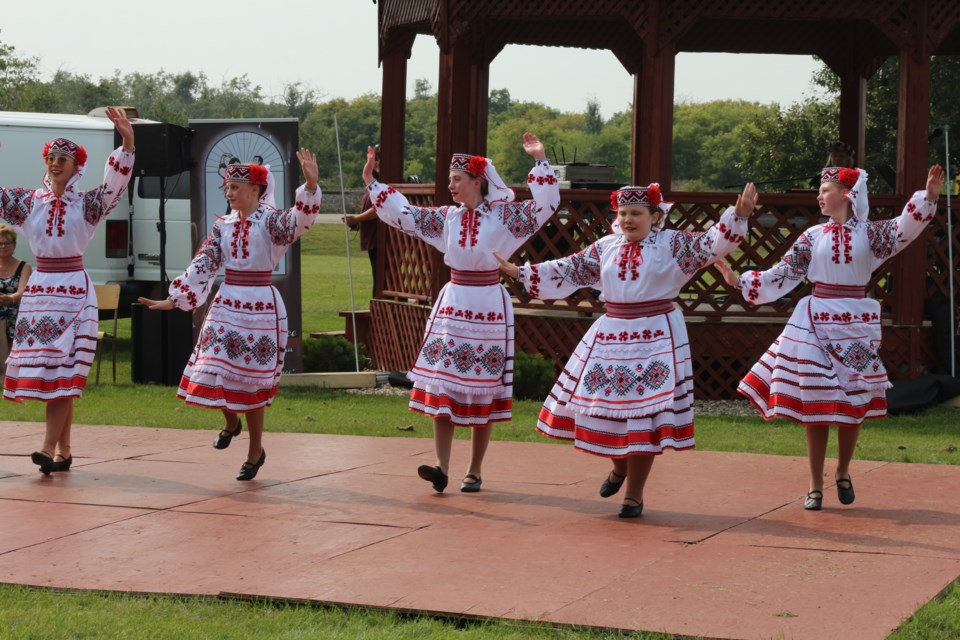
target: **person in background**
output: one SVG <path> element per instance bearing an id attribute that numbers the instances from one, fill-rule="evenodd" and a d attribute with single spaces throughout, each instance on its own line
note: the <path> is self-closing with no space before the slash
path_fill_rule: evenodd
<path id="1" fill-rule="evenodd" d="M 17 233 L 15 229 L 5 224 L 0 224 L 0 326 L 4 327 L 0 340 L 0 376 L 4 372 L 6 367 L 5 363 L 9 350 L 13 343 L 16 321 L 20 302 L 32 271 L 31 266 L 25 261 L 21 261 L 15 257 L 17 241 Z"/>
<path id="2" fill-rule="evenodd" d="M 360 205 L 361 213 L 347 216 L 345 221 L 351 229 L 359 229 L 360 235 L 360 249 L 367 252 L 370 263 L 373 282 L 372 286 L 371 299 L 376 296 L 377 234 L 378 218 L 370 200 L 369 191 L 365 190 Z M 373 146 L 375 154 L 375 164 L 373 170 L 374 179 L 380 180 L 379 174 L 381 151 L 380 144 Z"/>

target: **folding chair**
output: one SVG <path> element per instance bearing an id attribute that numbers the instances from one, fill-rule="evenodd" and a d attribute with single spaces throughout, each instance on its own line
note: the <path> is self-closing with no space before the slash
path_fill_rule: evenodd
<path id="1" fill-rule="evenodd" d="M 98 331 L 97 338 L 97 366 L 96 383 L 99 384 L 102 353 L 102 343 L 105 337 L 111 338 L 112 348 L 112 360 L 113 382 L 116 383 L 116 347 L 118 320 L 118 312 L 121 288 L 119 284 L 107 284 L 105 285 L 95 285 L 95 291 L 98 302 L 98 310 L 103 311 L 113 311 L 113 327 L 111 332 Z"/>

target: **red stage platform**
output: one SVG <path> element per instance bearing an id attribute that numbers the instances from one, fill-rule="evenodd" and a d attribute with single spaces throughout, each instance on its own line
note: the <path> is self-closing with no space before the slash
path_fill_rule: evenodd
<path id="1" fill-rule="evenodd" d="M 806 512 L 800 505 L 807 475 L 803 458 L 707 452 L 667 453 L 658 460 L 647 488 L 645 513 L 635 522 L 616 518 L 619 500 L 596 495 L 608 463 L 558 444 L 491 443 L 480 494 L 461 494 L 457 489 L 467 461 L 467 442 L 454 443 L 454 475 L 447 493 L 438 496 L 414 472 L 419 463 L 432 463 L 432 440 L 267 433 L 267 462 L 253 483 L 234 481 L 247 445 L 245 435 L 224 452 L 210 447 L 214 432 L 78 425 L 73 433 L 77 456 L 72 471 L 43 477 L 26 456 L 39 445 L 41 425 L 0 421 L 0 582 L 54 587 L 182 594 L 236 594 L 312 600 L 469 616 L 490 616 L 723 638 L 882 638 L 960 575 L 960 467 L 857 461 L 852 468 L 857 504 L 842 508 L 829 484 L 822 512 Z"/>

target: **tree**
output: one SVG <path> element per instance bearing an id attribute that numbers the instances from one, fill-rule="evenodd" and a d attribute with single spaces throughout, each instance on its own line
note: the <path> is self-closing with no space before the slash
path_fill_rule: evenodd
<path id="1" fill-rule="evenodd" d="M 22 92 L 32 85 L 36 84 L 38 73 L 37 68 L 38 62 L 36 58 L 20 58 L 15 55 L 15 48 L 0 42 L 0 110 L 21 110 Z"/>
<path id="2" fill-rule="evenodd" d="M 599 101 L 592 98 L 588 100 L 585 115 L 584 129 L 587 134 L 594 135 L 599 134 L 603 128 L 604 123 L 601 114 Z"/>

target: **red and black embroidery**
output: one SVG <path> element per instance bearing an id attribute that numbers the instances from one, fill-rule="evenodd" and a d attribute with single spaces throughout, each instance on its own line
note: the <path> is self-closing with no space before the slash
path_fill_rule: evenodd
<path id="1" fill-rule="evenodd" d="M 56 229 L 57 237 L 62 237 L 65 233 L 64 228 L 66 213 L 66 205 L 60 196 L 56 195 L 50 206 L 48 213 L 48 217 L 45 232 L 47 236 L 52 237 L 54 229 Z"/>
<path id="2" fill-rule="evenodd" d="M 673 234 L 672 241 L 672 255 L 683 273 L 692 274 L 705 266 L 713 256 L 714 240 L 707 232 L 678 231 Z"/>
<path id="3" fill-rule="evenodd" d="M 834 264 L 849 264 L 853 261 L 852 252 L 852 232 L 846 225 L 842 225 L 835 223 L 830 223 L 825 226 L 825 231 L 831 234 L 831 238 L 832 260 Z"/>
<path id="4" fill-rule="evenodd" d="M 639 268 L 643 263 L 642 247 L 639 243 L 631 242 L 623 245 L 620 250 L 620 254 L 617 261 L 619 279 L 625 282 L 627 273 L 629 271 L 631 280 L 637 280 L 639 277 Z"/>
<path id="5" fill-rule="evenodd" d="M 249 217 L 245 218 L 241 218 L 235 226 L 231 241 L 231 254 L 233 258 L 241 258 L 245 259 L 249 257 L 249 239 L 251 223 Z"/>
<path id="6" fill-rule="evenodd" d="M 461 217 L 461 223 L 460 238 L 458 243 L 461 248 L 473 248 L 477 243 L 481 220 L 481 213 L 473 209 L 467 208 L 465 212 Z"/>
<path id="7" fill-rule="evenodd" d="M 22 226 L 32 209 L 34 191 L 29 189 L 19 188 L 5 188 L 0 191 L 0 209 L 2 209 L 2 218 L 15 226 Z"/>

